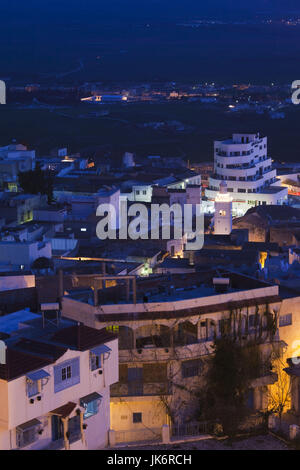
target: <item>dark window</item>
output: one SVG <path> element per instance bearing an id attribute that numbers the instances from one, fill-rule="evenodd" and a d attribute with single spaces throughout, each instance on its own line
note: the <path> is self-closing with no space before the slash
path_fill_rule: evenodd
<path id="1" fill-rule="evenodd" d="M 186 361 L 182 363 L 182 377 L 185 378 L 199 376 L 201 372 L 202 368 L 202 364 L 200 360 L 193 360 L 189 361 Z"/>
<path id="2" fill-rule="evenodd" d="M 136 367 L 132 368 L 128 368 L 128 395 L 131 396 L 139 396 L 143 395 L 143 368 L 139 368 Z"/>
<path id="3" fill-rule="evenodd" d="M 37 435 L 39 428 L 40 430 L 41 422 L 36 419 L 34 419 L 17 427 L 16 432 L 16 439 L 17 447 L 21 448 L 25 447 L 34 442 L 38 439 L 38 435 Z"/>
<path id="4" fill-rule="evenodd" d="M 141 423 L 142 421 L 142 413 L 133 413 L 133 423 Z"/>
<path id="5" fill-rule="evenodd" d="M 287 315 L 280 316 L 279 321 L 279 325 L 280 327 L 285 326 L 291 325 L 292 323 L 292 314 L 285 314 Z"/>

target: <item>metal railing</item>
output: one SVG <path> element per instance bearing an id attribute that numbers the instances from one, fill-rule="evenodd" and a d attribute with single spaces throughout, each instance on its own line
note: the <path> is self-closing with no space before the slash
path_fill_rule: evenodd
<path id="1" fill-rule="evenodd" d="M 202 434 L 211 434 L 213 431 L 216 423 L 211 421 L 205 421 L 201 422 L 189 423 L 177 424 L 173 424 L 171 430 L 171 435 L 173 438 L 194 436 L 198 436 Z"/>
<path id="2" fill-rule="evenodd" d="M 126 443 L 137 442 L 146 441 L 144 442 L 151 441 L 160 441 L 162 438 L 162 428 L 140 428 L 135 430 L 128 430 L 116 431 L 115 434 L 116 443 Z"/>

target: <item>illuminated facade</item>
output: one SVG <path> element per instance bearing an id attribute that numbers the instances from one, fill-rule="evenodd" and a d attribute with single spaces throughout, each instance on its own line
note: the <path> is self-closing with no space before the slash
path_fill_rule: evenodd
<path id="1" fill-rule="evenodd" d="M 280 186 L 280 181 L 277 177 L 277 172 L 272 166 L 272 158 L 268 155 L 267 144 L 267 137 L 260 137 L 259 134 L 233 134 L 232 138 L 224 141 L 215 141 L 214 146 L 214 174 L 209 177 L 209 185 L 205 192 L 208 200 L 208 210 L 213 211 L 213 202 L 217 196 L 220 185 L 222 181 L 226 181 L 227 185 L 227 191 L 231 193 L 233 202 L 233 215 L 242 215 L 250 208 L 259 205 L 281 205 L 287 203 L 288 194 L 287 189 Z"/>

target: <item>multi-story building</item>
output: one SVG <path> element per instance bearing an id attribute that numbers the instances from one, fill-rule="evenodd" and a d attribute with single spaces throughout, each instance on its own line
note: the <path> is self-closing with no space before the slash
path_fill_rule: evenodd
<path id="1" fill-rule="evenodd" d="M 227 182 L 228 192 L 232 193 L 234 215 L 243 215 L 249 208 L 259 205 L 281 205 L 287 203 L 288 195 L 287 188 L 280 187 L 280 181 L 277 177 L 276 171 L 272 166 L 272 158 L 268 155 L 267 142 L 267 137 L 262 137 L 258 134 L 233 134 L 231 139 L 220 141 L 215 141 L 214 146 L 214 174 L 209 177 L 209 185 L 205 192 L 207 199 L 207 210 L 213 212 L 213 203 L 218 193 L 221 182 L 225 180 Z"/>
<path id="2" fill-rule="evenodd" d="M 12 191 L 17 191 L 18 173 L 26 171 L 33 170 L 35 166 L 35 150 L 28 150 L 26 146 L 19 144 L 12 144 L 7 146 L 0 148 L 0 187 L 4 187 Z"/>
<path id="3" fill-rule="evenodd" d="M 108 443 L 108 437 L 110 425 L 110 385 L 118 381 L 118 342 L 116 336 L 104 330 L 96 330 L 83 325 L 63 320 L 56 325 L 47 322 L 43 323 L 40 314 L 26 321 L 26 312 L 24 312 L 18 331 L 11 332 L 14 314 L 5 317 L 0 321 L 1 338 L 6 340 L 5 363 L 0 364 L 0 446 L 1 450 L 20 449 L 32 450 L 53 449 L 93 449 L 105 447 Z M 0 351 L 3 353 L 3 343 Z"/>
<path id="4" fill-rule="evenodd" d="M 116 431 L 117 442 L 151 439 L 159 434 L 162 424 L 181 423 L 197 420 L 199 408 L 198 392 L 205 384 L 205 371 L 207 360 L 211 354 L 215 335 L 220 335 L 223 323 L 234 312 L 238 312 L 244 333 L 249 326 L 249 335 L 253 334 L 256 314 L 265 322 L 267 310 L 273 318 L 278 313 L 280 306 L 279 288 L 239 274 L 212 271 L 188 274 L 160 276 L 138 281 L 136 286 L 136 278 L 132 276 L 114 277 L 117 285 L 112 288 L 97 290 L 106 279 L 98 275 L 91 289 L 70 292 L 62 301 L 62 309 L 65 316 L 77 321 L 82 321 L 88 326 L 101 329 L 105 327 L 119 334 L 119 383 L 114 385 L 111 390 L 111 428 Z M 271 372 L 269 368 L 262 371 L 252 384 L 249 394 L 249 402 L 255 411 L 267 408 L 268 385 L 276 381 L 276 375 Z M 267 336 L 263 336 L 261 347 L 267 357 L 274 344 Z M 129 298 L 132 291 L 133 299 Z"/>

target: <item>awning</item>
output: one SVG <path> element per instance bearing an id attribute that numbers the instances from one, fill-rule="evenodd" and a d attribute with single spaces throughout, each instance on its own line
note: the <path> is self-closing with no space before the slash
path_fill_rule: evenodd
<path id="1" fill-rule="evenodd" d="M 32 381 L 36 381 L 45 378 L 50 377 L 50 374 L 44 370 L 42 368 L 41 370 L 26 374 L 26 377 Z"/>
<path id="2" fill-rule="evenodd" d="M 72 402 L 68 402 L 67 404 L 60 407 L 56 409 L 51 411 L 50 414 L 56 415 L 62 417 L 60 418 L 65 418 L 69 416 L 75 408 L 77 406 L 76 404 Z"/>
<path id="3" fill-rule="evenodd" d="M 102 345 L 98 346 L 92 349 L 91 350 L 92 353 L 98 355 L 106 353 L 106 352 L 110 352 L 111 350 L 112 349 L 105 345 Z"/>
<path id="4" fill-rule="evenodd" d="M 42 424 L 38 419 L 34 419 L 32 420 L 18 426 L 17 425 L 17 429 L 24 431 L 25 431 L 34 427 L 38 426 Z"/>
<path id="5" fill-rule="evenodd" d="M 81 398 L 80 401 L 80 405 L 83 407 L 87 405 L 87 404 L 96 400 L 101 400 L 102 398 L 102 397 L 99 393 L 95 392 Z"/>

